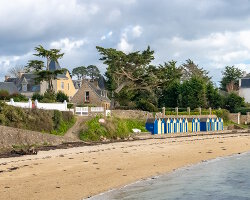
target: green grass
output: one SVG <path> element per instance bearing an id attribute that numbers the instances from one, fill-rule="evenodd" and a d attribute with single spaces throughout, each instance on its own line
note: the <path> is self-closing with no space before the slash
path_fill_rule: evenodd
<path id="1" fill-rule="evenodd" d="M 224 126 L 226 126 L 235 125 L 244 129 L 248 129 L 250 127 L 248 125 L 242 124 L 238 124 L 232 121 L 226 121 L 225 123 L 224 121 Z"/>
<path id="2" fill-rule="evenodd" d="M 75 116 L 74 118 L 73 118 L 69 121 L 61 121 L 58 128 L 55 130 L 53 130 L 52 129 L 51 134 L 57 135 L 61 135 L 62 136 L 75 124 L 76 120 Z"/>
<path id="3" fill-rule="evenodd" d="M 123 139 L 128 137 L 132 133 L 132 129 L 136 128 L 141 130 L 142 132 L 146 132 L 145 126 L 145 122 L 143 121 L 132 119 L 123 119 L 112 117 L 105 119 L 105 123 L 101 124 L 102 123 L 99 123 L 100 116 L 97 116 L 86 123 L 87 127 L 86 130 L 82 130 L 80 133 L 80 139 L 84 141 L 99 141 L 101 137 L 104 137 L 108 139 L 115 139 L 119 138 Z"/>

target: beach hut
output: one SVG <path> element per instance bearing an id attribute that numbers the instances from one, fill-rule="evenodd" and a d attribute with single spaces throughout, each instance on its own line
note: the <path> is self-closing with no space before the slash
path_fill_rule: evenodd
<path id="1" fill-rule="evenodd" d="M 166 133 L 170 133 L 170 119 L 168 117 L 166 120 L 165 118 L 166 124 Z"/>
<path id="2" fill-rule="evenodd" d="M 196 128 L 197 126 L 197 132 L 200 132 L 200 120 L 201 119 L 197 118 L 197 122 L 195 123 L 197 123 Z"/>
<path id="3" fill-rule="evenodd" d="M 182 119 L 180 117 L 179 122 L 179 132 L 182 133 L 183 132 L 183 128 Z"/>
<path id="4" fill-rule="evenodd" d="M 196 132 L 196 118 L 193 118 L 191 122 L 192 128 L 192 132 Z"/>
<path id="5" fill-rule="evenodd" d="M 177 131 L 177 123 L 175 122 L 177 122 L 175 118 L 173 120 L 173 133 L 176 133 Z"/>
<path id="6" fill-rule="evenodd" d="M 158 133 L 156 134 L 161 134 L 162 132 L 162 121 L 159 117 L 158 121 L 158 125 L 157 123 L 158 127 Z"/>
<path id="7" fill-rule="evenodd" d="M 147 130 L 153 134 L 158 134 L 158 120 L 154 118 L 148 118 L 146 122 L 146 123 L 145 127 L 146 125 L 146 130 Z"/>
<path id="8" fill-rule="evenodd" d="M 187 118 L 186 118 L 182 120 L 184 120 L 184 131 L 185 133 L 189 132 L 189 126 L 190 128 L 189 123 Z"/>
<path id="9" fill-rule="evenodd" d="M 186 118 L 183 118 L 181 124 L 182 122 L 182 132 L 185 133 L 186 132 L 185 119 Z"/>
<path id="10" fill-rule="evenodd" d="M 221 118 L 219 118 L 219 129 L 217 130 L 223 130 L 223 119 Z"/>
<path id="11" fill-rule="evenodd" d="M 176 133 L 180 133 L 180 121 L 177 117 L 176 122 Z"/>
<path id="12" fill-rule="evenodd" d="M 214 118 L 210 118 L 210 131 L 215 131 L 215 122 Z"/>
<path id="13" fill-rule="evenodd" d="M 174 133 L 174 129 L 173 131 L 174 127 L 174 122 L 172 118 L 170 120 L 170 126 L 169 133 Z"/>
<path id="14" fill-rule="evenodd" d="M 166 123 L 164 119 L 162 119 L 161 124 L 161 134 L 165 134 L 166 132 Z"/>
<path id="15" fill-rule="evenodd" d="M 215 120 L 215 131 L 218 131 L 219 129 L 219 119 L 217 118 L 213 119 Z"/>
<path id="16" fill-rule="evenodd" d="M 209 118 L 201 118 L 200 121 L 200 131 L 209 131 L 210 127 L 210 122 Z"/>

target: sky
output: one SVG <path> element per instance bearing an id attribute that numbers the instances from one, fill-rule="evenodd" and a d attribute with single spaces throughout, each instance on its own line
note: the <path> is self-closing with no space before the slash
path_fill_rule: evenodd
<path id="1" fill-rule="evenodd" d="M 221 72 L 226 65 L 234 65 L 250 73 L 250 0 L 124 0 L 17 0 L 13 1 L 7 0 L 0 0 L 0 81 L 2 81 L 10 68 L 17 66 L 25 66 L 30 59 L 36 59 L 33 55 L 35 46 L 41 45 L 47 48 L 58 48 L 66 54 L 59 62 L 61 66 L 71 70 L 75 67 L 93 64 L 98 66 L 102 73 L 105 71 L 106 66 L 99 60 L 100 56 L 95 46 L 120 49 L 126 53 L 144 50 L 149 46 L 155 51 L 155 59 L 152 64 L 158 65 L 171 60 L 175 60 L 179 66 L 189 58 L 200 66 L 209 71 L 215 83 L 219 82 L 222 76 Z"/>

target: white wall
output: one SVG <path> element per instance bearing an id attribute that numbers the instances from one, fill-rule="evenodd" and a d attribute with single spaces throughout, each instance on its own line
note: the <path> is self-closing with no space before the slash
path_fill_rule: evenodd
<path id="1" fill-rule="evenodd" d="M 68 110 L 67 108 L 67 104 L 66 100 L 64 103 L 40 103 L 36 100 L 35 102 L 36 108 L 40 109 L 51 110 L 67 111 Z"/>
<path id="2" fill-rule="evenodd" d="M 250 88 L 240 88 L 239 91 L 239 96 L 244 97 L 245 98 L 245 102 L 250 103 Z"/>

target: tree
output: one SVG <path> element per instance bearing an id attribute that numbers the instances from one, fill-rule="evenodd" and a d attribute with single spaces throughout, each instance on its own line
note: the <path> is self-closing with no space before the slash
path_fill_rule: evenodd
<path id="1" fill-rule="evenodd" d="M 214 87 L 213 83 L 211 81 L 207 83 L 206 87 L 206 91 L 207 105 L 208 107 L 215 108 L 223 107 L 223 98 L 219 93 L 218 89 Z"/>
<path id="2" fill-rule="evenodd" d="M 189 107 L 192 109 L 199 107 L 205 107 L 206 105 L 206 87 L 205 80 L 201 78 L 197 77 L 193 77 L 189 80 L 184 81 L 182 85 L 181 86 L 180 90 L 181 98 L 180 96 L 181 102 L 181 106 L 184 107 Z"/>
<path id="3" fill-rule="evenodd" d="M 236 112 L 237 110 L 238 109 L 242 107 L 244 107 L 244 98 L 240 97 L 240 96 L 233 92 L 232 92 L 226 97 L 225 102 L 225 108 L 229 110 L 231 112 Z"/>
<path id="4" fill-rule="evenodd" d="M 223 77 L 220 83 L 221 83 L 221 89 L 229 92 L 238 90 L 239 86 L 239 81 L 238 81 L 241 76 L 242 78 L 243 73 L 242 70 L 241 70 L 234 66 L 226 66 L 224 70 L 222 73 Z"/>
<path id="5" fill-rule="evenodd" d="M 47 64 L 47 66 L 45 66 L 43 61 L 37 60 L 30 60 L 27 65 L 26 67 L 26 71 L 28 72 L 32 72 L 37 75 L 35 79 L 36 82 L 39 83 L 43 81 L 49 82 L 48 83 L 48 89 L 51 93 L 53 90 L 53 80 L 55 80 L 59 74 L 63 74 L 65 70 L 66 69 L 62 69 L 53 71 L 49 71 L 49 62 L 51 61 L 55 61 L 55 62 L 65 54 L 63 53 L 59 54 L 60 50 L 56 49 L 52 49 L 48 50 L 44 49 L 41 45 L 37 47 L 35 47 L 35 49 L 37 52 L 37 53 L 33 55 L 46 58 Z"/>
<path id="6" fill-rule="evenodd" d="M 187 62 L 185 64 L 184 62 L 181 66 L 182 72 L 182 80 L 185 81 L 183 80 L 188 80 L 192 78 L 194 76 L 204 79 L 207 82 L 212 78 L 208 76 L 209 72 L 205 70 L 201 67 L 201 68 L 191 60 L 189 59 L 185 61 Z"/>
<path id="7" fill-rule="evenodd" d="M 156 71 L 154 66 L 150 65 L 151 61 L 155 58 L 153 57 L 154 52 L 149 47 L 145 50 L 141 52 L 138 51 L 127 54 L 121 51 L 117 51 L 116 49 L 109 48 L 107 49 L 100 47 L 96 47 L 101 56 L 100 60 L 102 60 L 104 64 L 108 65 L 105 75 L 107 79 L 108 88 L 118 94 L 124 87 L 128 87 L 128 90 L 146 90 L 150 91 L 157 86 L 157 78 L 155 74 Z"/>
<path id="8" fill-rule="evenodd" d="M 19 78 L 20 71 L 21 72 L 23 72 L 25 68 L 24 66 L 17 66 L 13 67 L 8 70 L 9 74 L 13 76 L 14 77 Z"/>
<path id="9" fill-rule="evenodd" d="M 39 57 L 47 58 L 46 59 L 46 67 L 47 71 L 49 68 L 49 64 L 52 60 L 58 62 L 58 59 L 62 58 L 64 54 L 65 53 L 60 53 L 60 49 L 53 49 L 47 50 L 41 45 L 37 46 L 39 47 L 35 47 L 35 51 L 38 53 L 32 54 Z"/>
<path id="10" fill-rule="evenodd" d="M 87 68 L 87 73 L 89 77 L 90 77 L 92 81 L 100 77 L 100 72 L 98 68 L 94 65 L 89 65 Z"/>
<path id="11" fill-rule="evenodd" d="M 69 98 L 66 94 L 61 91 L 59 91 L 56 95 L 56 101 L 59 102 L 64 102 L 65 99 L 68 103 L 69 102 Z"/>
<path id="12" fill-rule="evenodd" d="M 72 70 L 72 74 L 73 76 L 77 76 L 77 79 L 80 80 L 86 78 L 86 77 L 88 74 L 87 68 L 84 66 L 79 66 L 81 67 L 77 67 Z"/>

